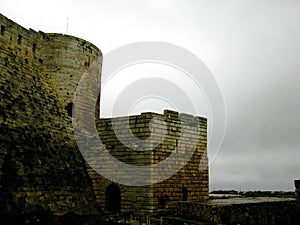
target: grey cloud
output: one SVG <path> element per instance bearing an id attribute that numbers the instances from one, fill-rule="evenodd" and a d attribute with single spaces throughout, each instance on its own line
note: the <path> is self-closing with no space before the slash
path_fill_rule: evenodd
<path id="1" fill-rule="evenodd" d="M 300 132 L 300 62 L 300 2 L 293 0 L 278 0 L 270 1 L 264 0 L 242 1 L 237 0 L 221 1 L 214 0 L 210 1 L 189 0 L 185 1 L 87 1 L 83 3 L 78 1 L 65 1 L 63 9 L 51 8 L 52 3 L 45 10 L 33 1 L 27 1 L 18 10 L 12 0 L 7 1 L 0 6 L 1 13 L 29 28 L 40 29 L 46 32 L 61 32 L 65 30 L 66 17 L 70 15 L 70 27 L 71 35 L 75 35 L 88 40 L 100 48 L 105 53 L 113 49 L 132 42 L 151 40 L 164 41 L 180 45 L 196 54 L 206 63 L 213 73 L 223 92 L 226 104 L 228 121 L 226 135 L 219 155 L 210 167 L 210 183 L 211 189 L 276 189 L 293 190 L 293 179 L 300 176 L 300 140 L 299 136 Z M 182 110 L 185 110 L 186 97 L 178 100 L 182 102 Z M 52 16 L 56 9 L 57 17 Z M 161 108 L 155 105 L 154 109 Z"/>

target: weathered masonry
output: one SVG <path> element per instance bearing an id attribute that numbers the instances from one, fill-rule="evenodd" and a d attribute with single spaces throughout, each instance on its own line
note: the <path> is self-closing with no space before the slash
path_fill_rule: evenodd
<path id="1" fill-rule="evenodd" d="M 60 34 L 48 34 L 26 29 L 17 24 L 0 14 L 0 99 L 0 206 L 0 213 L 20 212 L 39 207 L 59 215 L 71 212 L 78 214 L 91 214 L 96 213 L 95 197 L 84 161 L 75 143 L 72 131 L 71 120 L 67 110 L 72 103 L 74 91 L 82 75 L 93 62 L 101 61 L 102 55 L 98 48 L 82 39 Z M 100 62 L 99 65 L 99 72 L 94 74 L 100 83 Z"/>
<path id="2" fill-rule="evenodd" d="M 206 119 L 166 110 L 163 115 L 152 113 L 144 113 L 134 116 L 109 119 L 96 119 L 97 129 L 105 147 L 114 158 L 129 165 L 143 166 L 163 163 L 176 152 L 177 159 L 159 172 L 154 170 L 145 175 L 145 179 L 157 181 L 161 179 L 166 172 L 172 175 L 152 185 L 135 186 L 120 184 L 117 179 L 121 174 L 123 179 L 132 179 L 131 175 L 113 166 L 106 169 L 115 174 L 116 180 L 112 181 L 103 177 L 87 164 L 78 148 L 74 137 L 71 119 L 74 93 L 81 78 L 87 73 L 91 82 L 100 86 L 102 57 L 100 50 L 92 44 L 79 38 L 61 34 L 50 34 L 26 29 L 0 14 L 0 140 L 0 214 L 26 210 L 37 206 L 55 214 L 60 215 L 71 212 L 82 215 L 99 213 L 98 208 L 104 211 L 138 212 L 137 211 L 153 213 L 162 210 L 175 210 L 177 202 L 184 201 L 205 202 L 208 198 L 208 176 Z M 181 160 L 187 152 L 191 152 L 191 156 L 187 161 Z M 95 161 L 100 162 L 106 159 L 95 156 Z M 181 169 L 173 172 L 178 163 Z M 137 145 L 130 145 L 140 139 Z M 89 82 L 84 89 L 89 90 Z M 122 135 L 128 138 L 120 140 Z M 129 122 L 129 128 L 125 125 Z M 95 114 L 95 110 L 90 111 Z"/>
<path id="3" fill-rule="evenodd" d="M 254 225 L 280 225 L 284 224 L 289 225 L 298 225 L 300 222 L 300 203 L 294 199 L 269 197 L 258 197 L 252 198 L 242 198 L 216 199 L 210 200 L 206 203 L 188 202 L 180 202 L 177 206 L 177 215 L 182 217 L 199 221 L 207 221 L 212 222 L 215 224 L 224 224 L 233 225 L 237 224 Z"/>
<path id="4" fill-rule="evenodd" d="M 125 180 L 130 179 L 135 175 L 123 171 L 119 168 L 112 165 L 108 170 L 112 172 L 117 171 L 115 183 L 95 173 L 90 173 L 93 183 L 93 187 L 97 198 L 97 202 L 103 210 L 112 210 L 121 209 L 122 212 L 154 212 L 167 210 L 171 211 L 175 209 L 177 203 L 181 201 L 188 201 L 205 202 L 208 198 L 208 170 L 207 147 L 207 119 L 200 117 L 194 117 L 190 115 L 177 113 L 169 110 L 165 110 L 163 115 L 154 113 L 143 113 L 140 115 L 99 120 L 97 124 L 99 135 L 107 150 L 118 160 L 130 165 L 141 166 L 151 165 L 164 162 L 170 155 L 176 153 L 179 160 L 173 161 L 167 166 L 163 167 L 163 171 L 150 171 L 143 176 L 145 180 L 147 179 L 155 181 L 159 180 L 164 173 L 171 173 L 169 178 L 160 182 L 151 185 L 141 186 L 136 186 L 122 185 L 118 184 L 119 179 Z M 187 152 L 192 152 L 191 157 L 186 162 L 182 160 Z M 183 167 L 177 172 L 173 170 L 176 165 Z M 111 196 L 112 190 L 115 190 L 116 195 Z M 183 127 L 183 121 L 186 121 L 186 128 Z M 140 172 L 137 166 L 136 173 Z M 98 160 L 103 162 L 103 157 Z"/>

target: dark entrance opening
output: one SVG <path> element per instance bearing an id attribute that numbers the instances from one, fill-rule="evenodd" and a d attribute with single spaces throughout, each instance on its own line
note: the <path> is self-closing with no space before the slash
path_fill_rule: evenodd
<path id="1" fill-rule="evenodd" d="M 106 196 L 105 203 L 105 207 L 107 211 L 112 212 L 119 212 L 121 209 L 121 194 L 120 190 L 116 184 L 110 184 L 107 188 L 105 198 Z"/>

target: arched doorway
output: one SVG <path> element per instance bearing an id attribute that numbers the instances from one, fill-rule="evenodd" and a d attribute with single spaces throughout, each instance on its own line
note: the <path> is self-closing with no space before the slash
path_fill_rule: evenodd
<path id="1" fill-rule="evenodd" d="M 119 212 L 121 209 L 121 193 L 119 187 L 115 184 L 111 184 L 107 187 L 105 197 L 105 207 L 107 211 L 112 212 Z"/>

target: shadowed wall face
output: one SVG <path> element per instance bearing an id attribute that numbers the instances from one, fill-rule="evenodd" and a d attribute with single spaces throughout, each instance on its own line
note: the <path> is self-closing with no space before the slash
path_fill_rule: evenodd
<path id="1" fill-rule="evenodd" d="M 69 212 L 80 214 L 96 213 L 94 195 L 84 161 L 77 147 L 72 133 L 71 120 L 65 109 L 66 105 L 71 101 L 77 83 L 88 66 L 87 62 L 91 62 L 101 59 L 101 52 L 94 46 L 78 38 L 56 34 L 48 34 L 27 30 L 0 14 L 1 31 L 0 36 L 0 99 L 0 192 L 1 213 L 21 212 L 33 206 L 39 206 L 56 214 L 63 214 Z"/>

